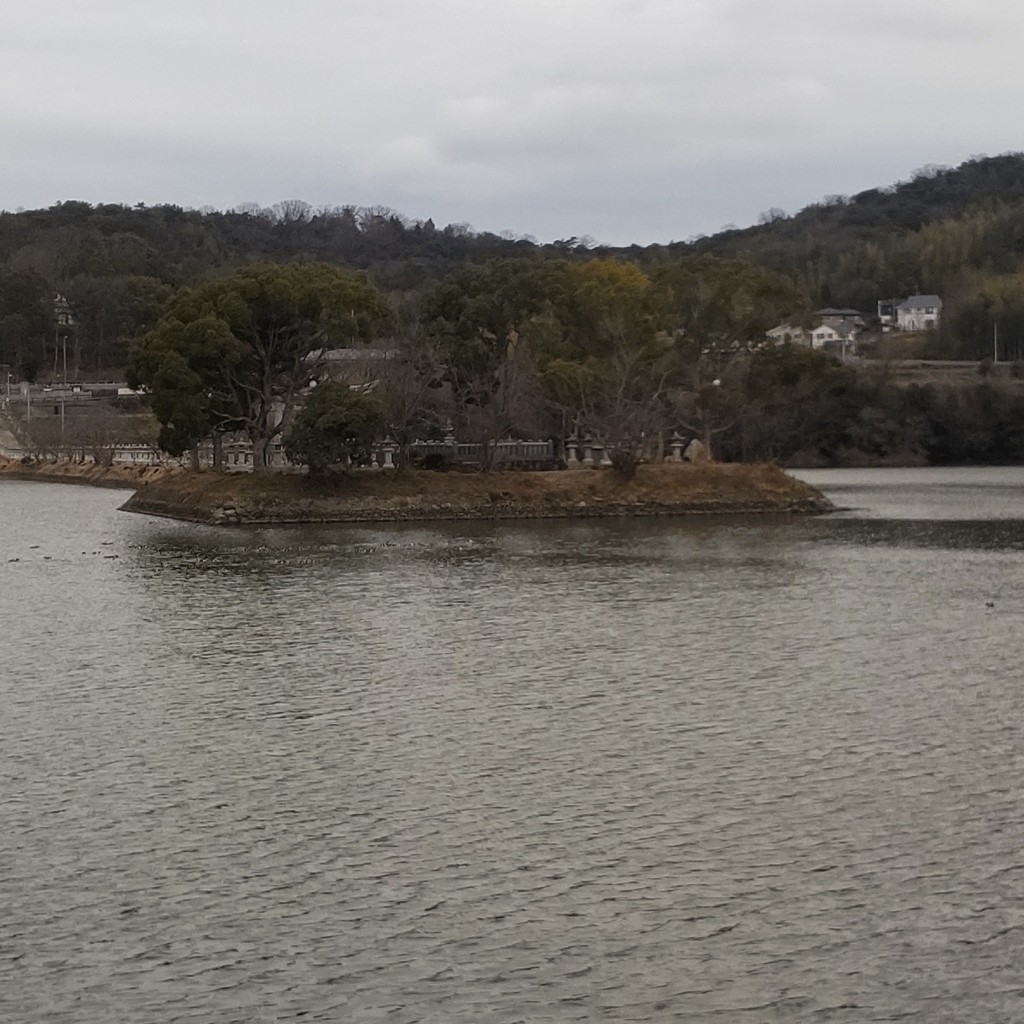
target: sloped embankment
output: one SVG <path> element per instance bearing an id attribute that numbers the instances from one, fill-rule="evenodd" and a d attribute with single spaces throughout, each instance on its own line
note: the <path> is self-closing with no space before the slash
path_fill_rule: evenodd
<path id="1" fill-rule="evenodd" d="M 26 463 L 20 460 L 0 458 L 0 478 L 45 482 L 67 483 L 133 490 L 148 482 L 163 481 L 184 475 L 184 471 L 174 467 L 115 465 L 105 467 L 91 463 L 74 463 L 68 462 L 52 463 L 43 461 Z"/>
<path id="2" fill-rule="evenodd" d="M 249 525 L 306 523 L 647 516 L 681 515 L 699 513 L 813 513 L 831 510 L 832 506 L 818 491 L 771 465 L 681 465 L 642 466 L 636 477 L 627 483 L 610 471 L 468 474 L 415 471 L 361 472 L 321 482 L 296 475 L 262 477 L 211 473 L 178 473 L 143 483 L 122 508 L 131 511 L 217 525 Z"/>

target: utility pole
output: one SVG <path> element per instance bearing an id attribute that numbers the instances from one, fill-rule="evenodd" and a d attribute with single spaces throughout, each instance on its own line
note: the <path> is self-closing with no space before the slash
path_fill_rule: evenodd
<path id="1" fill-rule="evenodd" d="M 65 428 L 65 406 L 67 398 L 67 336 L 74 322 L 70 305 L 62 294 L 58 293 L 54 295 L 54 321 L 55 341 L 54 364 L 54 379 L 56 383 L 58 360 L 63 351 L 63 368 L 60 404 L 61 432 L 61 447 L 63 448 Z"/>
<path id="2" fill-rule="evenodd" d="M 62 450 L 64 445 L 65 425 L 65 405 L 67 398 L 67 356 L 66 352 L 67 340 L 67 331 L 65 330 L 62 336 L 63 360 L 63 380 L 61 398 L 61 444 Z"/>

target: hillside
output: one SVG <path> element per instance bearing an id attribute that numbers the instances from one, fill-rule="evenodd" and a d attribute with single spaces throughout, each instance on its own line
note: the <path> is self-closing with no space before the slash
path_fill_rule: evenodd
<path id="1" fill-rule="evenodd" d="M 254 262 L 323 262 L 365 271 L 376 286 L 390 296 L 404 326 L 417 323 L 422 295 L 454 270 L 495 260 L 580 261 L 603 257 L 634 263 L 650 275 L 679 260 L 733 258 L 779 273 L 791 282 L 804 312 L 825 306 L 850 306 L 871 313 L 878 298 L 919 293 L 939 293 L 946 304 L 943 329 L 935 336 L 932 357 L 981 358 L 997 321 L 1008 359 L 1024 355 L 1024 153 L 971 159 L 956 168 L 926 168 L 900 183 L 869 189 L 850 197 L 831 196 L 794 214 L 768 210 L 761 225 L 681 242 L 602 249 L 573 238 L 547 243 L 472 231 L 467 225 L 411 221 L 391 209 L 344 206 L 319 210 L 299 202 L 224 211 L 64 202 L 44 210 L 0 213 L 0 363 L 23 375 L 59 371 L 63 360 L 53 348 L 53 294 L 65 295 L 77 323 L 68 362 L 95 376 L 124 366 L 130 344 L 152 325 L 172 290 Z"/>
<path id="2" fill-rule="evenodd" d="M 933 166 L 920 169 L 907 180 L 885 187 L 872 188 L 851 196 L 831 196 L 790 216 L 780 210 L 767 211 L 759 225 L 745 229 L 727 230 L 691 243 L 694 249 L 719 255 L 737 255 L 742 252 L 758 252 L 771 259 L 783 260 L 786 252 L 802 247 L 844 250 L 859 242 L 879 241 L 895 234 L 906 234 L 942 220 L 956 220 L 973 211 L 994 204 L 1018 205 L 1024 202 L 1024 152 L 972 159 L 955 168 Z"/>
<path id="3" fill-rule="evenodd" d="M 1020 273 L 1024 267 L 1024 154 L 1015 154 L 972 159 L 956 168 L 924 168 L 905 182 L 848 196 L 833 196 L 789 216 L 778 210 L 766 212 L 763 223 L 747 229 L 727 231 L 666 248 L 673 254 L 695 251 L 719 257 L 740 257 L 789 275 L 817 306 L 851 306 L 871 313 L 878 298 L 923 293 L 941 294 L 946 304 L 944 328 L 936 340 L 934 356 L 981 358 L 996 322 L 1008 348 L 1004 359 L 1024 356 L 1024 289 Z"/>

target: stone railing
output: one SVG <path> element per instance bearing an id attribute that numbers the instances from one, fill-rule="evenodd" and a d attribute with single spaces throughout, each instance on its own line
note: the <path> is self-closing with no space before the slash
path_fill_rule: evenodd
<path id="1" fill-rule="evenodd" d="M 508 438 L 492 443 L 489 464 L 495 468 L 549 469 L 564 466 L 569 469 L 597 469 L 612 466 L 607 447 L 596 439 L 571 436 L 564 443 L 564 460 L 558 458 L 556 444 L 551 440 L 520 440 Z M 175 458 L 147 444 L 73 445 L 50 452 L 33 450 L 0 423 L 0 455 L 14 460 L 27 456 L 50 462 L 92 463 L 99 461 L 115 465 L 155 466 L 160 465 L 190 465 L 190 456 Z M 431 456 L 446 466 L 468 468 L 482 466 L 483 445 L 458 441 L 449 434 L 442 440 L 418 439 L 409 446 L 409 455 L 417 462 L 430 464 Z M 222 468 L 229 472 L 253 472 L 253 445 L 247 440 L 225 441 L 222 447 Z M 395 470 L 399 445 L 386 438 L 373 446 L 369 462 L 353 468 L 369 470 Z M 667 442 L 668 453 L 662 457 L 667 462 L 700 461 L 704 449 L 699 441 L 686 441 L 676 433 Z M 280 442 L 269 448 L 270 467 L 279 471 L 303 472 L 304 468 L 289 461 Z M 207 443 L 199 447 L 199 465 L 208 468 L 214 465 L 214 445 Z M 655 461 L 655 455 L 649 452 L 648 461 Z M 96 451 L 103 452 L 99 460 L 94 456 Z"/>
<path id="2" fill-rule="evenodd" d="M 603 442 L 587 437 L 580 439 L 573 434 L 565 441 L 565 462 L 568 469 L 598 468 L 612 466 L 612 461 L 608 453 L 608 448 Z M 704 453 L 703 445 L 697 440 L 688 441 L 677 433 L 673 433 L 667 443 L 668 453 L 660 457 L 663 462 L 680 463 L 686 461 L 699 461 Z M 645 457 L 652 461 L 657 461 L 657 457 L 651 452 L 646 452 Z"/>

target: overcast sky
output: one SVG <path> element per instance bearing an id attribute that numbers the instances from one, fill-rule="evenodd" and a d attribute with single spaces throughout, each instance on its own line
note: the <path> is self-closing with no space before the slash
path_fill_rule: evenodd
<path id="1" fill-rule="evenodd" d="M 847 194 L 906 178 L 918 167 L 1022 149 L 1024 5 L 1015 0 L 473 0 L 34 0 L 6 5 L 0 41 L 0 208 L 35 208 L 66 200 L 225 207 L 299 199 L 318 205 L 388 206 L 412 218 L 552 239 L 586 235 L 615 244 L 683 239 L 733 223 L 746 226 L 771 206 L 792 212 L 829 194 Z"/>

